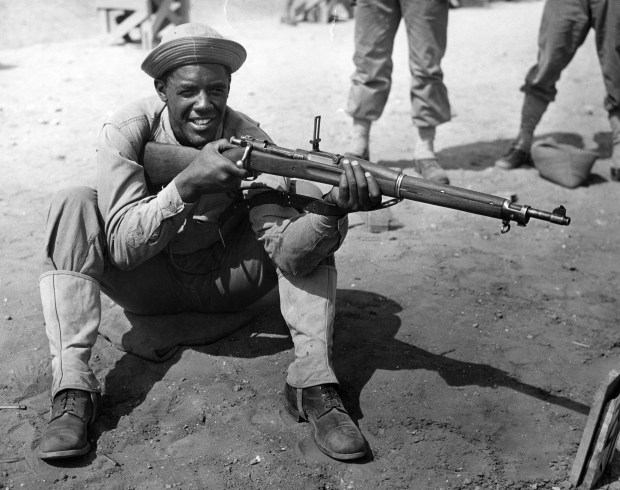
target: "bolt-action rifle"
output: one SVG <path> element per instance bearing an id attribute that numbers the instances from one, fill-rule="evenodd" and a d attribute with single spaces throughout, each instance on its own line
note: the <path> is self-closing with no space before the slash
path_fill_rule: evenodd
<path id="1" fill-rule="evenodd" d="M 518 204 L 506 198 L 444 184 L 435 183 L 427 180 L 406 175 L 400 172 L 359 158 L 355 158 L 364 170 L 372 174 L 379 185 L 383 195 L 393 198 L 382 203 L 380 207 L 387 207 L 407 199 L 499 219 L 503 222 L 502 233 L 508 232 L 512 221 L 523 227 L 533 218 L 565 226 L 569 225 L 571 220 L 566 214 L 566 208 L 560 206 L 549 212 Z M 320 115 L 314 120 L 314 132 L 311 150 L 290 149 L 277 146 L 266 140 L 259 140 L 252 137 L 231 138 L 230 142 L 238 148 L 225 151 L 222 155 L 234 162 L 239 162 L 252 174 L 247 180 L 252 180 L 259 173 L 266 173 L 338 186 L 343 171 L 341 163 L 345 156 L 319 150 Z M 152 187 L 165 185 L 192 162 L 194 152 L 183 154 L 179 147 L 175 146 L 181 153 L 166 152 L 162 156 L 162 149 L 168 145 L 147 143 L 143 158 L 143 163 L 147 179 Z"/>

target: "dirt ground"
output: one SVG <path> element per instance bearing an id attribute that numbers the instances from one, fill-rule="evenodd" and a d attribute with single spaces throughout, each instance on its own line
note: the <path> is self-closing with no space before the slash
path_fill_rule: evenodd
<path id="1" fill-rule="evenodd" d="M 96 138 L 104 116 L 123 105 L 153 92 L 152 81 L 138 68 L 146 53 L 137 44 L 107 45 L 101 37 L 92 0 L 12 2 L 0 0 L 0 26 L 4 43 L 0 53 L 0 164 L 4 183 L 0 198 L 0 404 L 26 404 L 25 411 L 0 410 L 0 459 L 18 457 L 20 461 L 0 464 L 0 487 L 78 489 L 236 488 L 241 489 L 565 489 L 596 387 L 619 362 L 618 183 L 609 181 L 610 133 L 602 103 L 604 91 L 591 36 L 561 78 L 558 100 L 549 108 L 538 131 L 600 152 L 588 185 L 569 190 L 542 179 L 534 168 L 500 171 L 491 166 L 517 132 L 523 75 L 534 61 L 542 2 L 495 2 L 486 7 L 452 9 L 444 68 L 455 118 L 438 129 L 437 148 L 453 185 L 509 197 L 548 211 L 563 204 L 573 220 L 568 228 L 537 221 L 502 236 L 499 221 L 410 201 L 393 207 L 390 230 L 372 234 L 360 216 L 352 216 L 350 234 L 337 256 L 339 278 L 335 360 L 344 400 L 368 441 L 370 456 L 352 464 L 335 462 L 315 449 L 307 426 L 287 419 L 281 400 L 286 368 L 292 357 L 292 344 L 276 307 L 229 338 L 208 346 L 184 349 L 166 363 L 152 363 L 122 352 L 100 337 L 91 362 L 105 388 L 103 414 L 96 426 L 91 454 L 73 462 L 47 464 L 33 454 L 47 418 L 50 360 L 38 292 L 38 276 L 47 206 L 53 193 L 64 186 L 94 183 Z M 230 105 L 255 117 L 281 146 L 308 148 L 314 115 L 322 115 L 322 149 L 344 153 L 351 120 L 343 113 L 352 67 L 352 23 L 281 25 L 273 1 L 195 1 L 191 18 L 210 24 L 245 44 L 249 60 L 234 77 Z M 372 130 L 372 158 L 392 167 L 408 167 L 414 144 L 409 113 L 406 43 L 402 29 L 396 41 L 393 89 L 385 113 Z M 615 456 L 598 488 L 620 488 L 620 457 Z"/>

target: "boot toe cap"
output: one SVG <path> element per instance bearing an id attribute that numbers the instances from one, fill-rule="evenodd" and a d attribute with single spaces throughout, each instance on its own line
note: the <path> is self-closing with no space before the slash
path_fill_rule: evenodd
<path id="1" fill-rule="evenodd" d="M 346 460 L 360 458 L 366 454 L 366 443 L 360 431 L 347 414 L 334 411 L 315 421 L 315 432 L 314 437 L 315 441 L 321 450 L 330 456 L 336 459 Z"/>
<path id="2" fill-rule="evenodd" d="M 67 414 L 51 422 L 48 426 L 43 434 L 39 443 L 39 455 L 43 458 L 66 457 L 84 454 L 89 451 L 90 446 L 87 439 L 86 428 L 86 424 L 80 420 Z"/>
<path id="3" fill-rule="evenodd" d="M 344 425 L 333 429 L 326 435 L 325 444 L 334 454 L 344 457 L 356 458 L 364 455 L 366 451 L 366 446 L 365 441 L 359 430 L 354 426 Z"/>

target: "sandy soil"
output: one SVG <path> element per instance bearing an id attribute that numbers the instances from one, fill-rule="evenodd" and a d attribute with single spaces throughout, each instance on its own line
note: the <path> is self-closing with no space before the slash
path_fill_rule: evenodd
<path id="1" fill-rule="evenodd" d="M 293 347 L 276 309 L 229 338 L 209 346 L 185 349 L 169 361 L 158 365 L 119 351 L 101 337 L 93 354 L 93 367 L 105 386 L 104 411 L 93 435 L 94 450 L 85 458 L 69 463 L 45 464 L 33 454 L 47 417 L 50 361 L 38 292 L 38 271 L 47 205 L 53 193 L 64 186 L 94 183 L 96 136 L 105 114 L 152 91 L 152 81 L 138 69 L 145 54 L 137 44 L 109 46 L 102 42 L 92 1 L 59 1 L 55 10 L 44 2 L 0 2 L 4 46 L 0 53 L 0 82 L 4 95 L 0 103 L 0 162 L 4 184 L 0 199 L 0 403 L 26 404 L 27 411 L 0 411 L 0 458 L 19 457 L 18 463 L 0 463 L 0 486 L 9 488 L 108 489 L 209 488 L 278 489 L 565 489 L 596 387 L 618 363 L 620 344 L 618 337 L 618 184 L 609 181 L 610 134 L 602 104 L 604 92 L 591 36 L 559 82 L 560 95 L 543 119 L 539 132 L 600 151 L 589 185 L 569 191 L 544 179 L 532 168 L 503 172 L 491 167 L 516 132 L 521 99 L 518 89 L 534 57 L 542 2 L 496 2 L 487 7 L 451 10 L 449 47 L 444 66 L 455 118 L 438 130 L 439 154 L 454 185 L 505 196 L 549 211 L 562 203 L 574 221 L 568 228 L 537 221 L 502 236 L 496 220 L 407 201 L 393 208 L 390 230 L 372 234 L 356 215 L 348 239 L 337 255 L 339 282 L 335 357 L 345 402 L 369 442 L 370 457 L 353 465 L 333 461 L 314 448 L 307 426 L 291 422 L 282 411 L 281 392 Z M 249 60 L 234 78 L 230 105 L 251 114 L 283 146 L 307 148 L 314 115 L 322 114 L 322 148 L 345 152 L 350 121 L 343 113 L 352 66 L 352 23 L 279 25 L 279 9 L 266 2 L 219 1 L 195 2 L 193 19 L 210 23 L 247 45 Z M 404 33 L 398 33 L 393 90 L 384 117 L 372 128 L 372 158 L 395 167 L 408 167 L 413 146 L 407 90 L 408 79 Z M 599 488 L 620 488 L 620 459 L 615 457 Z"/>

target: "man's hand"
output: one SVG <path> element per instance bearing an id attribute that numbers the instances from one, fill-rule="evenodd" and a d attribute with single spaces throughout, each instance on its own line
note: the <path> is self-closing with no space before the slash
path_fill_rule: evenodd
<path id="1" fill-rule="evenodd" d="M 183 202 L 190 203 L 196 202 L 201 195 L 223 192 L 237 185 L 240 180 L 247 176 L 247 171 L 239 167 L 228 159 L 221 155 L 222 151 L 235 148 L 225 138 L 206 145 L 198 154 L 187 168 L 174 178 L 175 185 Z"/>
<path id="2" fill-rule="evenodd" d="M 346 158 L 342 162 L 343 171 L 338 188 L 334 186 L 330 192 L 324 198 L 324 200 L 336 205 L 346 213 L 371 210 L 380 204 L 382 197 L 379 185 L 372 174 L 365 172 L 357 160 Z"/>

